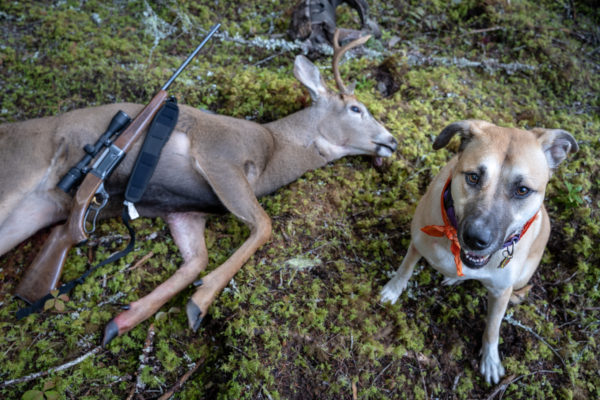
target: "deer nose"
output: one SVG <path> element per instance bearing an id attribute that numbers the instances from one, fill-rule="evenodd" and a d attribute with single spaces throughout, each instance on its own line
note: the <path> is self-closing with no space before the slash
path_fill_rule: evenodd
<path id="1" fill-rule="evenodd" d="M 472 224 L 464 228 L 463 236 L 463 240 L 465 244 L 469 249 L 474 250 L 483 250 L 487 248 L 492 244 L 494 237 L 492 230 L 487 226 L 480 224 Z"/>
<path id="2" fill-rule="evenodd" d="M 396 139 L 392 136 L 389 142 L 390 142 L 389 147 L 393 150 L 391 151 L 395 151 L 397 148 L 398 143 Z"/>

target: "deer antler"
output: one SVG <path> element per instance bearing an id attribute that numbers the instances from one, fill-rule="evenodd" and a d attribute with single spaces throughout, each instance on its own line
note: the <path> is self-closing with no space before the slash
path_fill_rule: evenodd
<path id="1" fill-rule="evenodd" d="M 367 35 L 350 42 L 340 48 L 339 43 L 339 29 L 336 29 L 334 34 L 333 41 L 334 53 L 332 62 L 332 66 L 335 80 L 339 90 L 343 94 L 351 94 L 351 91 L 346 88 L 343 83 L 340 75 L 339 68 L 339 61 L 346 52 L 350 49 L 356 47 L 365 43 L 370 39 L 371 35 Z"/>

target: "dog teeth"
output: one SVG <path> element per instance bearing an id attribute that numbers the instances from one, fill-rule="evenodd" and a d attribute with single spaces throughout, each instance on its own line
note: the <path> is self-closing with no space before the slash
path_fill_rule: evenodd
<path id="1" fill-rule="evenodd" d="M 466 258 L 471 262 L 475 263 L 476 264 L 480 264 L 486 262 L 490 256 L 491 255 L 481 256 L 477 256 L 469 253 L 465 253 Z"/>

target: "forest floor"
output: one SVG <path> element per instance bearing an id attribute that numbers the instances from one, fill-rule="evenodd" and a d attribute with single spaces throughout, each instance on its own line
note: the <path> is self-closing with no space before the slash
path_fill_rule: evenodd
<path id="1" fill-rule="evenodd" d="M 144 296 L 176 270 L 182 260 L 163 219 L 139 219 L 134 224 L 140 239 L 131 255 L 92 274 L 62 305 L 18 321 L 14 313 L 22 305 L 11 293 L 48 235 L 47 228 L 0 258 L 0 397 L 7 399 L 156 399 L 175 388 L 177 399 L 575 399 L 600 398 L 600 250 L 599 241 L 600 221 L 600 13 L 595 1 L 443 0 L 369 2 L 371 18 L 379 24 L 383 35 L 345 59 L 340 70 L 346 82 L 357 81 L 356 95 L 401 143 L 396 153 L 376 169 L 368 157 L 347 157 L 305 176 L 259 201 L 273 221 L 273 238 L 253 256 L 215 301 L 197 334 L 188 329 L 184 308 L 194 289 L 185 289 L 151 318 L 103 348 L 99 347 L 105 325 L 125 304 Z M 302 43 L 290 41 L 287 31 L 295 1 L 61 1 L 0 1 L 0 123 L 58 114 L 77 108 L 116 102 L 146 103 L 216 21 L 223 24 L 218 34 L 169 90 L 181 103 L 263 123 L 285 116 L 309 104 L 308 94 L 292 75 L 293 58 L 302 51 Z M 430 181 L 458 147 L 433 151 L 431 141 L 447 124 L 464 119 L 483 119 L 503 126 L 560 128 L 573 133 L 581 148 L 558 168 L 547 188 L 545 203 L 552 221 L 552 235 L 525 302 L 509 308 L 501 327 L 500 353 L 507 373 L 499 384 L 487 384 L 479 372 L 479 354 L 486 315 L 486 290 L 475 280 L 445 288 L 442 276 L 422 261 L 396 305 L 380 304 L 379 292 L 403 258 L 409 242 L 412 213 Z M 126 244 L 127 234 L 119 220 L 104 220 L 88 244 L 71 250 L 64 272 L 65 280 L 79 276 L 90 262 L 100 261 Z M 224 261 L 248 236 L 247 227 L 230 215 L 210 217 L 206 234 L 211 270 Z M 330 52 L 309 54 L 333 88 Z M 359 27 L 358 14 L 346 5 L 338 8 L 338 26 Z"/>

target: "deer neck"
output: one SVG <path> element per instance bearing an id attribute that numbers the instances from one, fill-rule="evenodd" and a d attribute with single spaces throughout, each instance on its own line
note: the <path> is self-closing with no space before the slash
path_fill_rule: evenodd
<path id="1" fill-rule="evenodd" d="M 272 192 L 296 180 L 306 172 L 323 166 L 330 162 L 344 155 L 335 151 L 335 145 L 330 144 L 321 133 L 322 126 L 321 122 L 326 114 L 313 105 L 281 119 L 265 124 L 264 127 L 270 131 L 274 140 L 274 150 L 261 177 L 257 190 L 257 195 L 261 196 Z"/>

